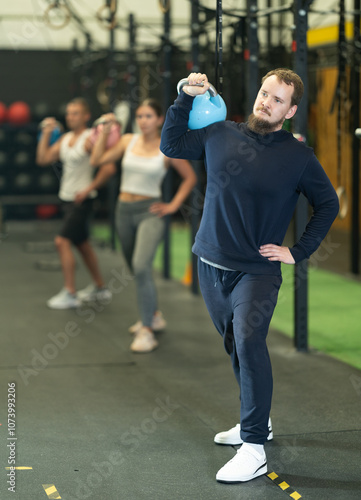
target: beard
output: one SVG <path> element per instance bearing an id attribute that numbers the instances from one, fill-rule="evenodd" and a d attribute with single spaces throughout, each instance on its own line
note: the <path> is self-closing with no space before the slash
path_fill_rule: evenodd
<path id="1" fill-rule="evenodd" d="M 252 131 L 261 135 L 265 135 L 273 132 L 277 130 L 279 126 L 283 124 L 285 117 L 282 118 L 276 122 L 269 121 L 256 117 L 253 113 L 248 116 L 248 126 Z"/>

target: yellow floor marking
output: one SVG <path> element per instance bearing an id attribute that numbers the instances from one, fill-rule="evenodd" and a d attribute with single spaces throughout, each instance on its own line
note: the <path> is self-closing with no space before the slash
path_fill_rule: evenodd
<path id="1" fill-rule="evenodd" d="M 53 484 L 44 484 L 42 485 L 49 499 L 54 500 L 61 499 L 61 497 L 58 492 L 56 488 Z"/>
<path id="2" fill-rule="evenodd" d="M 278 485 L 282 490 L 284 490 L 290 487 L 289 486 L 284 480 L 283 482 Z"/>
<path id="3" fill-rule="evenodd" d="M 15 467 L 7 467 L 4 469 L 9 470 L 30 470 L 34 469 L 31 467 L 17 466 Z"/>
<path id="4" fill-rule="evenodd" d="M 297 492 L 293 490 L 287 482 L 282 480 L 283 479 L 274 472 L 270 473 L 266 476 L 276 483 L 274 484 L 278 486 L 294 500 L 298 500 L 302 498 L 302 496 Z"/>

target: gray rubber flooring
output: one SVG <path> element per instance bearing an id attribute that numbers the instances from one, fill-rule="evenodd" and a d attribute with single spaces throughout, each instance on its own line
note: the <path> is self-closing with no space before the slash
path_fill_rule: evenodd
<path id="1" fill-rule="evenodd" d="M 216 483 L 216 471 L 235 454 L 235 449 L 213 444 L 214 433 L 233 427 L 238 420 L 238 393 L 228 358 L 209 318 L 201 297 L 192 295 L 188 289 L 178 283 L 157 278 L 160 305 L 168 323 L 166 330 L 158 335 L 160 346 L 153 354 L 135 355 L 128 350 L 132 338 L 126 329 L 137 319 L 134 281 L 130 279 L 120 255 L 105 248 L 97 250 L 106 281 L 115 290 L 112 302 L 93 308 L 86 306 L 77 311 L 54 311 L 46 308 L 45 301 L 62 287 L 61 272 L 54 269 L 55 254 L 26 251 L 25 242 L 50 241 L 55 228 L 52 223 L 8 224 L 8 234 L 1 239 L 0 298 L 1 317 L 0 382 L 0 442 L 2 471 L 0 481 L 0 498 L 35 500 L 50 498 L 104 500 L 281 500 L 287 498 L 317 500 L 361 499 L 361 372 L 315 351 L 305 355 L 294 351 L 291 340 L 276 331 L 271 331 L 268 340 L 274 375 L 274 394 L 272 412 L 274 440 L 266 445 L 269 470 L 279 476 L 273 481 L 266 475 L 244 484 L 228 485 Z M 7 405 L 8 384 L 14 384 L 16 392 L 15 436 L 9 436 Z M 30 467 L 15 472 L 15 493 L 9 491 L 8 461 L 15 455 L 16 467 Z M 77 272 L 79 289 L 88 284 L 87 274 L 80 263 Z M 38 269 L 38 262 L 48 264 L 48 270 Z"/>

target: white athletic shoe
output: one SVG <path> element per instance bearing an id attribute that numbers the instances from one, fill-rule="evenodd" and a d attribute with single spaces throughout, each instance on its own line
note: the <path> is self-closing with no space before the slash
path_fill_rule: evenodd
<path id="1" fill-rule="evenodd" d="M 153 332 L 146 328 L 142 327 L 135 335 L 135 337 L 130 347 L 131 351 L 138 353 L 147 353 L 152 351 L 158 346 L 158 342 L 155 338 Z"/>
<path id="2" fill-rule="evenodd" d="M 237 450 L 237 454 L 219 470 L 216 476 L 216 480 L 219 482 L 233 483 L 249 481 L 259 476 L 267 473 L 267 462 L 266 455 L 263 448 L 261 453 L 257 452 L 250 444 L 245 443 Z"/>
<path id="3" fill-rule="evenodd" d="M 244 443 L 240 436 L 240 424 L 237 424 L 236 426 L 227 431 L 221 432 L 215 435 L 214 442 L 218 444 L 235 446 L 236 445 L 240 445 Z M 266 441 L 270 441 L 273 439 L 273 435 L 271 418 L 269 418 L 268 425 L 269 434 Z"/>
<path id="4" fill-rule="evenodd" d="M 98 302 L 106 301 L 110 301 L 112 298 L 112 294 L 110 290 L 106 287 L 100 288 L 93 284 L 90 284 L 85 288 L 77 292 L 77 296 L 81 302 L 93 302 L 100 301 Z"/>
<path id="5" fill-rule="evenodd" d="M 64 287 L 59 293 L 47 301 L 47 306 L 52 309 L 68 309 L 80 307 L 81 303 L 76 294 L 72 294 Z"/>
<path id="6" fill-rule="evenodd" d="M 157 311 L 154 315 L 152 321 L 151 327 L 154 332 L 157 332 L 162 330 L 165 329 L 165 328 L 167 324 L 165 320 L 161 311 Z M 137 331 L 141 329 L 143 325 L 143 324 L 140 320 L 133 325 L 129 328 L 129 332 L 133 334 L 137 333 Z"/>

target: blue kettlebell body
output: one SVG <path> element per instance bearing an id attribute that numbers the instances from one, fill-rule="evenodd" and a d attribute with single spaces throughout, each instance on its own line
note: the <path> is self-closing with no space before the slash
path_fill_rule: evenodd
<path id="1" fill-rule="evenodd" d="M 192 130 L 203 128 L 213 123 L 226 120 L 227 111 L 225 103 L 221 96 L 218 94 L 212 97 L 208 91 L 205 94 L 196 96 L 193 102 L 192 109 L 189 115 L 188 127 Z"/>
<path id="2" fill-rule="evenodd" d="M 208 91 L 201 95 L 196 96 L 193 101 L 192 109 L 189 115 L 188 128 L 194 130 L 203 128 L 213 123 L 225 120 L 227 113 L 227 109 L 224 101 L 211 83 Z M 178 82 L 177 89 L 179 94 L 184 85 L 188 85 L 188 80 L 185 78 Z"/>
<path id="3" fill-rule="evenodd" d="M 49 145 L 52 145 L 61 137 L 62 133 L 62 132 L 59 127 L 56 127 L 52 132 L 50 138 Z M 40 140 L 42 133 L 42 131 L 40 131 L 38 135 L 38 141 Z"/>

